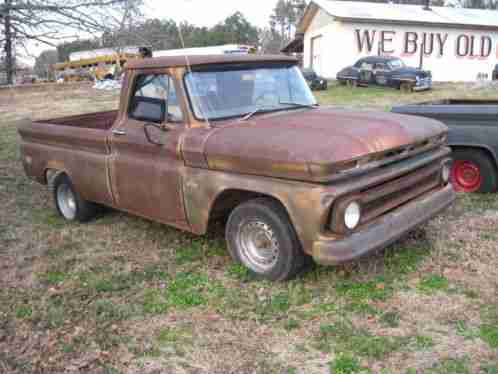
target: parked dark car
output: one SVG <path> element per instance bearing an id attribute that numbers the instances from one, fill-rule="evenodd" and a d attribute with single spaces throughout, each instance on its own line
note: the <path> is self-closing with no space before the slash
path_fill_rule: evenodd
<path id="1" fill-rule="evenodd" d="M 407 67 L 402 60 L 396 57 L 371 56 L 360 59 L 352 66 L 343 69 L 337 73 L 337 80 L 342 83 L 346 83 L 352 86 L 375 84 L 397 88 L 407 92 L 427 90 L 431 89 L 432 85 L 432 79 L 431 72 L 412 67 Z"/>
<path id="2" fill-rule="evenodd" d="M 316 73 L 313 69 L 302 69 L 302 73 L 305 79 L 309 86 L 312 90 L 326 90 L 328 85 L 327 81 L 325 78 L 321 77 L 318 75 Z"/>
<path id="3" fill-rule="evenodd" d="M 451 171 L 451 178 L 456 190 L 466 192 L 493 192 L 497 191 L 498 181 L 497 171 L 498 165 L 498 101 L 484 100 L 443 100 L 395 107 L 391 110 L 397 113 L 410 114 L 432 118 L 442 121 L 449 127 L 448 144 L 452 148 L 453 164 Z"/>
<path id="4" fill-rule="evenodd" d="M 498 64 L 496 64 L 492 72 L 492 80 L 498 80 Z"/>

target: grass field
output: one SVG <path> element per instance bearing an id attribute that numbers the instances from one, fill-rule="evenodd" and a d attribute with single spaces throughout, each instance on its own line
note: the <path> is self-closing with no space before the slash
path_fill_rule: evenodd
<path id="1" fill-rule="evenodd" d="M 357 262 L 338 267 L 313 267 L 292 282 L 274 284 L 254 278 L 229 258 L 224 243 L 222 226 L 205 237 L 199 237 L 119 212 L 109 212 L 88 224 L 68 224 L 56 215 L 51 199 L 45 188 L 27 179 L 20 164 L 15 122 L 24 117 L 38 119 L 113 108 L 117 102 L 117 95 L 83 89 L 19 94 L 0 92 L 0 373 L 341 373 L 448 373 L 498 374 L 498 195 L 461 195 L 453 207 L 383 252 Z M 318 96 L 321 103 L 386 110 L 391 104 L 447 97 L 496 97 L 496 88 L 473 88 L 461 85 L 437 86 L 432 92 L 409 95 L 386 89 L 333 87 Z"/>

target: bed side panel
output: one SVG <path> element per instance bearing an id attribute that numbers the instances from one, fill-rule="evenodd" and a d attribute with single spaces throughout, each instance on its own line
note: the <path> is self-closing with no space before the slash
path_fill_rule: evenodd
<path id="1" fill-rule="evenodd" d="M 107 132 L 100 130 L 56 125 L 39 122 L 32 122 L 27 121 L 19 126 L 19 132 L 21 136 L 21 155 L 26 174 L 42 183 L 46 183 L 45 176 L 46 169 L 53 169 L 64 170 L 70 177 L 78 192 L 87 200 L 109 205 L 113 203 L 111 191 L 108 181 L 107 164 L 110 152 L 107 143 Z"/>

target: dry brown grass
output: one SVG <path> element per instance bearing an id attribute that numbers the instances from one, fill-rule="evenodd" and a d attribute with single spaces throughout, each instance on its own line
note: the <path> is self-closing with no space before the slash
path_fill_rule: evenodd
<path id="1" fill-rule="evenodd" d="M 0 96 L 0 344 L 0 373 L 328 373 L 333 368 L 339 373 L 497 373 L 498 366 L 498 304 L 498 196 L 461 196 L 451 209 L 385 251 L 369 258 L 337 268 L 315 268 L 293 281 L 283 284 L 272 284 L 254 279 L 229 259 L 223 241 L 222 228 L 218 228 L 206 238 L 200 238 L 125 214 L 110 211 L 87 225 L 66 224 L 55 214 L 48 191 L 24 177 L 19 161 L 15 121 L 26 116 L 37 119 L 113 108 L 118 100 L 115 94 L 82 88 L 73 91 L 26 93 Z M 383 96 L 354 93 L 351 100 L 332 91 L 320 97 L 329 104 L 332 96 L 356 105 L 360 94 L 362 105 L 383 108 L 400 97 L 390 91 L 381 91 Z M 463 87 L 445 86 L 431 93 L 401 97 L 404 101 L 449 96 Z M 472 97 L 490 97 L 492 90 L 472 90 Z M 459 96 L 470 96 L 468 89 Z"/>

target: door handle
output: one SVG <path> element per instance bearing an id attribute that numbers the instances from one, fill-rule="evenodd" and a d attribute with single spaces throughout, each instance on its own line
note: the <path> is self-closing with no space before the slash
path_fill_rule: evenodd
<path id="1" fill-rule="evenodd" d="M 123 136 L 121 135 L 126 135 L 126 131 L 121 129 L 113 129 L 112 132 L 114 135 Z"/>

